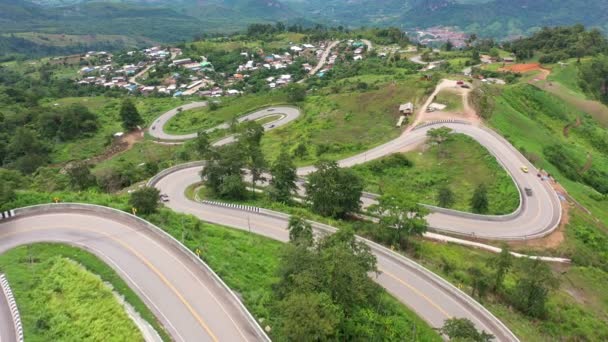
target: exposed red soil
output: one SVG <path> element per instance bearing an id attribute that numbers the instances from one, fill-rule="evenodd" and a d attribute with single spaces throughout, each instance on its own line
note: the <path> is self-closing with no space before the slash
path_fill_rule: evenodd
<path id="1" fill-rule="evenodd" d="M 525 64 L 518 64 L 506 65 L 499 69 L 499 71 L 508 71 L 518 73 L 523 73 L 531 71 L 540 70 L 545 70 L 547 69 L 543 69 L 539 63 L 529 63 Z"/>

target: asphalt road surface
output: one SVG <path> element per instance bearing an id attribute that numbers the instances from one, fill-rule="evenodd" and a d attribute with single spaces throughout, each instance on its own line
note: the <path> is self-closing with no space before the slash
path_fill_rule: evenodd
<path id="1" fill-rule="evenodd" d="M 521 205 L 516 213 L 500 217 L 478 216 L 457 212 L 435 212 L 428 216 L 429 224 L 433 229 L 463 235 L 496 239 L 525 239 L 544 234 L 553 230 L 559 222 L 561 213 L 560 203 L 550 185 L 536 177 L 536 169 L 514 148 L 504 139 L 487 128 L 460 123 L 437 123 L 410 130 L 394 140 L 363 153 L 340 161 L 339 166 L 348 167 L 391 154 L 414 148 L 426 140 L 426 134 L 429 129 L 445 126 L 458 133 L 469 135 L 489 150 L 509 173 L 520 191 Z M 494 334 L 501 341 L 517 340 L 515 336 L 494 317 L 471 298 L 454 289 L 446 282 L 408 260 L 376 246 L 372 249 L 376 255 L 381 273 L 376 280 L 398 299 L 409 306 L 434 327 L 440 327 L 445 319 L 451 317 L 468 317 L 479 327 Z M 190 185 L 200 181 L 201 166 L 193 166 L 166 175 L 154 185 L 171 198 L 167 205 L 175 211 L 194 215 L 206 221 L 248 230 L 281 241 L 287 241 L 287 219 L 197 203 L 186 198 L 184 191 Z M 313 166 L 298 169 L 298 174 L 305 175 L 313 171 Z M 529 197 L 522 193 L 525 187 L 532 188 L 533 196 Z M 522 172 L 522 166 L 529 168 L 529 173 Z"/>
<path id="2" fill-rule="evenodd" d="M 164 127 L 170 119 L 179 114 L 178 108 L 180 108 L 184 111 L 206 106 L 208 102 L 193 102 L 171 110 L 161 115 L 152 125 L 149 130 L 149 134 L 154 138 L 165 141 L 182 142 L 191 139 L 196 138 L 198 133 L 179 135 L 173 135 L 165 132 Z M 243 122 L 249 120 L 258 120 L 269 116 L 282 115 L 279 119 L 262 125 L 266 130 L 279 127 L 287 124 L 299 117 L 300 112 L 297 108 L 288 106 L 276 106 L 274 107 L 264 108 L 238 118 L 238 122 Z M 208 133 L 218 129 L 225 129 L 229 128 L 228 122 L 207 130 Z M 223 143 L 232 142 L 234 139 L 230 136 L 223 139 Z"/>
<path id="3" fill-rule="evenodd" d="M 263 332 L 246 318 L 247 312 L 240 308 L 237 300 L 198 264 L 164 238 L 133 222 L 107 212 L 97 213 L 93 211 L 63 210 L 38 213 L 34 215 L 21 215 L 7 221 L 0 221 L 0 254 L 17 246 L 40 242 L 57 242 L 69 244 L 88 250 L 99 257 L 117 272 L 152 310 L 175 341 L 255 341 L 263 340 Z M 12 320 L 6 318 L 3 311 L 5 306 L 0 305 L 0 327 L 4 331 L 6 325 L 12 325 Z"/>
<path id="4" fill-rule="evenodd" d="M 440 278 L 409 260 L 377 245 L 371 244 L 373 252 L 377 258 L 380 275 L 374 279 L 400 301 L 408 306 L 434 327 L 441 327 L 445 319 L 452 317 L 466 317 L 470 319 L 480 328 L 492 333 L 497 336 L 499 341 L 516 341 L 517 339 L 502 323 L 485 310 L 481 305 Z M 188 168 L 171 173 L 158 181 L 155 186 L 168 195 L 171 200 L 165 205 L 177 212 L 193 215 L 203 220 L 210 222 L 245 230 L 277 240 L 285 242 L 289 239 L 287 230 L 288 218 L 279 218 L 257 213 L 242 211 L 235 209 L 208 205 L 195 202 L 185 197 L 184 190 L 190 185 L 200 181 L 201 166 Z M 315 224 L 315 229 L 318 234 L 319 230 Z"/>
<path id="5" fill-rule="evenodd" d="M 171 246 L 167 241 L 110 215 L 99 216 L 89 212 L 68 211 L 19 217 L 0 223 L 0 253 L 19 245 L 43 241 L 52 241 L 70 243 L 87 249 L 98 255 L 119 273 L 152 309 L 175 340 L 260 340 L 259 329 L 249 322 L 229 294 L 182 252 Z M 347 167 L 413 148 L 424 141 L 428 129 L 444 126 L 472 137 L 488 149 L 511 175 L 521 193 L 526 186 L 532 189 L 533 197 L 522 195 L 521 207 L 516 213 L 502 217 L 485 217 L 456 212 L 434 212 L 428 218 L 430 226 L 434 229 L 464 235 L 497 239 L 524 239 L 550 232 L 559 222 L 561 210 L 559 201 L 550 186 L 536 177 L 536 169 L 514 148 L 504 139 L 486 128 L 458 123 L 442 123 L 407 131 L 395 140 L 339 162 L 340 166 Z M 398 299 L 410 307 L 433 326 L 440 327 L 445 319 L 451 317 L 468 317 L 480 328 L 492 333 L 501 341 L 518 340 L 502 323 L 471 298 L 421 266 L 380 246 L 370 243 L 381 271 L 376 280 Z M 194 166 L 168 173 L 153 185 L 169 195 L 170 201 L 167 206 L 178 212 L 194 215 L 206 221 L 246 230 L 281 241 L 288 241 L 287 217 L 278 217 L 201 204 L 185 198 L 185 189 L 190 185 L 200 181 L 201 166 Z M 301 112 L 294 107 L 275 107 L 257 111 L 240 119 L 253 120 L 282 113 L 280 120 L 265 125 L 266 129 L 274 128 L 296 119 Z M 164 113 L 153 125 L 149 133 L 160 139 L 177 141 L 192 138 L 197 135 L 174 136 L 165 134 L 161 128 L 178 110 Z M 184 110 L 204 106 L 204 101 L 182 106 Z M 298 169 L 300 176 L 313 172 L 312 166 Z M 226 144 L 234 140 L 228 136 L 215 144 Z M 526 166 L 531 173 L 522 173 L 521 166 Z M 316 230 L 324 230 L 316 225 Z"/>

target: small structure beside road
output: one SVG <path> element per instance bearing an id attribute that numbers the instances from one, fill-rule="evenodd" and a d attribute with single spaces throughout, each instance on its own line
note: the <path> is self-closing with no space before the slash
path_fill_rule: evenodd
<path id="1" fill-rule="evenodd" d="M 413 114 L 414 108 L 413 104 L 410 102 L 400 105 L 399 110 L 399 112 L 403 115 L 409 115 Z"/>

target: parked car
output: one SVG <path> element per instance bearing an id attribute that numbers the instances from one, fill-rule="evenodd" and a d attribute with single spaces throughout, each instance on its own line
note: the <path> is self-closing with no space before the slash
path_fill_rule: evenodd
<path id="1" fill-rule="evenodd" d="M 457 81 L 457 85 L 462 85 L 465 83 L 462 81 Z"/>
<path id="2" fill-rule="evenodd" d="M 527 196 L 531 197 L 533 194 L 532 189 L 530 188 L 525 187 L 527 188 L 524 189 Z"/>
<path id="3" fill-rule="evenodd" d="M 460 86 L 462 87 L 461 88 L 471 89 L 470 88 L 470 86 L 465 84 L 464 84 Z"/>
<path id="4" fill-rule="evenodd" d="M 522 172 L 527 173 L 529 172 L 528 168 L 526 166 L 522 166 L 521 169 Z"/>

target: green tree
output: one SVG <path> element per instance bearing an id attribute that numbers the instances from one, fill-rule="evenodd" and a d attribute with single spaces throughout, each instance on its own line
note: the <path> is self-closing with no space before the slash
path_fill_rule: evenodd
<path id="1" fill-rule="evenodd" d="M 493 340 L 494 336 L 484 331 L 479 332 L 471 321 L 465 318 L 452 318 L 444 321 L 444 325 L 440 330 L 440 332 L 450 338 L 450 340 L 457 341 L 484 342 L 489 342 Z"/>
<path id="2" fill-rule="evenodd" d="M 77 190 L 83 190 L 96 185 L 97 183 L 95 176 L 91 172 L 91 166 L 84 162 L 76 163 L 67 169 L 67 173 L 69 177 L 71 186 Z"/>
<path id="3" fill-rule="evenodd" d="M 452 131 L 452 129 L 447 127 L 439 127 L 441 128 L 436 128 L 428 130 L 427 132 L 427 136 L 433 143 L 440 144 L 448 140 Z"/>
<path id="4" fill-rule="evenodd" d="M 243 126 L 240 135 L 239 133 L 238 141 L 247 149 L 252 149 L 257 148 L 261 145 L 261 140 L 264 134 L 264 128 L 259 122 L 255 121 L 246 121 Z"/>
<path id="5" fill-rule="evenodd" d="M 292 293 L 279 303 L 279 309 L 282 314 L 277 326 L 281 336 L 284 336 L 289 341 L 320 341 L 333 340 L 338 336 L 339 326 L 343 319 L 343 315 L 340 307 L 332 302 L 331 298 L 326 294 L 322 292 L 320 293 Z"/>
<path id="6" fill-rule="evenodd" d="M 263 174 L 267 167 L 267 163 L 261 149 L 261 140 L 264 134 L 264 129 L 262 125 L 255 121 L 248 121 L 244 126 L 243 130 L 238 138 L 238 143 L 243 149 L 245 153 L 246 164 L 252 177 L 252 184 L 254 195 L 257 183 L 258 182 L 264 180 Z"/>
<path id="7" fill-rule="evenodd" d="M 519 278 L 515 287 L 510 294 L 511 301 L 515 307 L 526 315 L 537 318 L 545 318 L 547 311 L 546 305 L 548 298 L 550 292 L 558 287 L 559 282 L 547 264 L 538 259 L 530 259 L 526 258 L 521 260 L 518 266 L 518 272 Z"/>
<path id="8" fill-rule="evenodd" d="M 448 51 L 448 52 L 453 50 L 454 46 L 454 44 L 449 40 L 448 40 L 445 45 L 445 50 Z"/>
<path id="9" fill-rule="evenodd" d="M 591 59 L 590 61 L 582 63 L 579 68 L 579 85 L 585 92 L 601 102 L 608 104 L 608 56 L 604 55 L 600 55 Z"/>
<path id="10" fill-rule="evenodd" d="M 144 214 L 148 214 L 153 213 L 157 210 L 159 203 L 159 199 L 160 191 L 153 187 L 144 187 L 131 193 L 129 203 L 132 207 L 136 208 L 138 213 Z"/>
<path id="11" fill-rule="evenodd" d="M 474 49 L 472 50 L 471 61 L 473 65 L 479 64 L 481 63 L 480 54 L 478 49 Z"/>
<path id="12" fill-rule="evenodd" d="M 17 171 L 0 168 L 0 206 L 15 199 L 16 195 L 15 190 L 25 187 L 28 183 L 26 179 L 22 174 Z"/>
<path id="13" fill-rule="evenodd" d="M 330 295 L 334 302 L 340 305 L 344 310 L 346 318 L 353 314 L 356 307 L 369 305 L 377 300 L 380 292 L 377 286 L 369 277 L 369 273 L 378 273 L 377 266 L 377 260 L 366 243 L 357 240 L 352 229 L 344 228 L 337 232 L 327 236 L 320 241 L 317 246 L 318 254 L 322 266 L 319 275 L 323 289 Z"/>
<path id="14" fill-rule="evenodd" d="M 293 83 L 288 85 L 285 89 L 287 96 L 289 102 L 300 102 L 304 100 L 306 96 L 306 90 L 305 86 L 299 84 Z"/>
<path id="15" fill-rule="evenodd" d="M 325 216 L 337 217 L 341 217 L 360 208 L 360 199 L 363 188 L 363 184 L 361 180 L 351 169 L 340 169 L 335 161 L 322 161 L 316 164 L 316 171 L 310 174 L 306 186 L 307 200 L 311 205 L 313 211 Z"/>
<path id="16" fill-rule="evenodd" d="M 290 202 L 294 192 L 297 188 L 297 170 L 290 155 L 289 154 L 286 149 L 282 149 L 279 155 L 271 167 L 271 171 L 272 177 L 270 181 L 269 195 L 273 200 L 284 203 Z"/>
<path id="17" fill-rule="evenodd" d="M 120 115 L 122 122 L 123 128 L 127 131 L 131 131 L 137 128 L 138 126 L 143 125 L 144 122 L 133 102 L 129 99 L 125 99 L 122 103 L 120 110 Z"/>
<path id="18" fill-rule="evenodd" d="M 438 204 L 438 206 L 445 208 L 449 208 L 454 204 L 455 200 L 453 191 L 448 187 L 447 186 L 443 186 L 438 191 L 436 200 Z"/>
<path id="19" fill-rule="evenodd" d="M 308 153 L 308 151 L 307 147 L 305 143 L 302 142 L 298 144 L 294 150 L 293 153 L 296 158 L 301 158 L 305 157 Z"/>
<path id="20" fill-rule="evenodd" d="M 484 214 L 488 212 L 489 204 L 486 186 L 483 184 L 479 184 L 476 188 L 472 197 L 470 203 L 471 208 L 475 213 Z"/>
<path id="21" fill-rule="evenodd" d="M 242 171 L 246 164 L 246 155 L 242 148 L 237 143 L 228 145 L 213 149 L 209 154 L 207 163 L 201 173 L 201 177 L 204 182 L 206 187 L 212 191 L 216 196 L 235 199 L 243 199 L 246 194 L 246 186 L 242 179 L 243 171 Z"/>
<path id="22" fill-rule="evenodd" d="M 499 58 L 500 56 L 500 52 L 497 47 L 496 49 L 495 47 L 493 48 L 491 48 L 489 52 L 489 55 L 494 58 Z"/>
<path id="23" fill-rule="evenodd" d="M 89 111 L 88 108 L 80 104 L 73 104 L 64 108 L 60 108 L 43 113 L 38 119 L 42 134 L 47 137 L 52 138 L 56 138 L 63 141 L 73 140 L 85 134 L 95 132 L 98 128 L 97 116 Z"/>
<path id="24" fill-rule="evenodd" d="M 513 265 L 513 258 L 507 244 L 503 244 L 501 251 L 498 255 L 489 260 L 489 264 L 494 270 L 494 280 L 492 286 L 494 291 L 500 290 L 503 286 L 504 280 L 507 273 L 509 272 Z"/>
<path id="25" fill-rule="evenodd" d="M 358 332 L 365 331 L 381 334 L 374 337 L 383 341 L 387 330 L 393 330 L 394 324 L 387 320 L 386 325 L 378 326 L 377 321 L 365 319 L 370 311 L 375 309 L 379 304 L 381 289 L 369 278 L 369 273 L 377 273 L 376 259 L 366 244 L 358 240 L 351 229 L 346 228 L 312 243 L 312 247 L 305 244 L 287 244 L 278 269 L 279 281 L 276 286 L 276 294 L 281 302 L 279 308 L 283 314 L 278 329 L 283 333 L 295 333 L 291 337 L 295 340 L 313 341 L 320 340 L 348 339 L 348 337 L 362 336 Z M 316 322 L 320 317 L 327 317 L 332 329 L 320 324 L 329 324 Z M 328 311 L 333 315 L 326 314 L 330 303 L 334 309 Z M 300 322 L 310 316 L 311 322 Z M 298 295 L 298 302 L 290 300 Z M 284 332 L 287 328 L 295 330 L 292 332 Z M 307 307 L 300 309 L 300 304 Z M 320 306 L 320 302 L 327 303 Z M 321 295 L 323 300 L 318 300 Z M 314 312 L 308 312 L 312 308 Z"/>
<path id="26" fill-rule="evenodd" d="M 428 225 L 425 217 L 429 212 L 414 200 L 405 196 L 401 195 L 396 196 L 388 194 L 379 198 L 379 203 L 370 209 L 380 217 L 379 224 L 384 228 L 395 232 L 395 243 L 402 247 L 407 248 L 410 236 L 420 236 L 427 231 Z"/>
<path id="27" fill-rule="evenodd" d="M 313 242 L 313 232 L 311 224 L 300 216 L 291 216 L 288 224 L 289 238 L 291 243 L 302 244 L 310 246 Z"/>
<path id="28" fill-rule="evenodd" d="M 194 148 L 198 156 L 203 159 L 207 157 L 210 152 L 211 146 L 211 145 L 208 134 L 203 130 L 202 130 L 198 132 L 196 139 L 194 139 Z"/>
<path id="29" fill-rule="evenodd" d="M 485 296 L 486 292 L 489 287 L 489 282 L 486 275 L 485 270 L 473 266 L 468 269 L 468 272 L 471 277 L 471 281 L 472 291 L 471 296 L 476 297 L 481 301 Z"/>
<path id="30" fill-rule="evenodd" d="M 15 132 L 10 142 L 6 148 L 6 154 L 4 162 L 25 174 L 33 173 L 39 167 L 49 162 L 49 158 L 48 155 L 50 151 L 49 147 L 45 142 L 38 138 L 38 134 L 29 128 L 20 127 L 15 130 Z"/>

